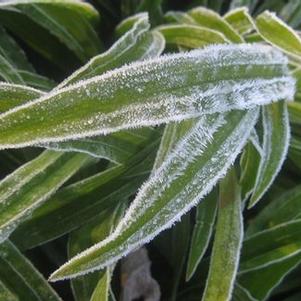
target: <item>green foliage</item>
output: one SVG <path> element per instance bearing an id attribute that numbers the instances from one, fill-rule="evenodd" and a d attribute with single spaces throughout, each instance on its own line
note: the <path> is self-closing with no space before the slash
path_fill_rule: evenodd
<path id="1" fill-rule="evenodd" d="M 300 300 L 301 288 L 296 282 L 301 272 L 301 182 L 301 75 L 300 4 L 296 1 L 220 1 L 104 0 L 87 2 L 74 0 L 15 0 L 0 2 L 0 301 L 21 300 L 60 300 L 93 301 L 126 300 L 126 290 L 150 300 L 179 300 L 227 301 Z M 129 256 L 133 251 L 145 246 L 145 255 Z M 51 282 L 65 280 L 58 285 Z"/>

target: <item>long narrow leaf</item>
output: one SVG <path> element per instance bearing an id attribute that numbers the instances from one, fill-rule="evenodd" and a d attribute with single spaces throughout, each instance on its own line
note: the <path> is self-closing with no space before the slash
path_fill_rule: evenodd
<path id="1" fill-rule="evenodd" d="M 250 208 L 257 203 L 273 182 L 281 168 L 286 156 L 289 147 L 290 131 L 289 121 L 287 107 L 286 103 L 282 102 L 278 103 L 272 104 L 263 108 L 263 155 L 261 158 L 259 166 L 254 189 L 249 205 Z"/>
<path id="2" fill-rule="evenodd" d="M 10 290 L 6 287 L 2 281 L 0 279 L 0 300 L 7 301 L 18 301 L 18 297 Z"/>
<path id="3" fill-rule="evenodd" d="M 91 161 L 91 157 L 83 154 L 66 154 L 59 152 L 46 151 L 35 159 L 22 166 L 9 175 L 0 182 L 0 242 L 8 237 L 22 221 L 32 213 L 32 211 L 40 205 L 81 167 Z"/>
<path id="4" fill-rule="evenodd" d="M 164 25 L 157 28 L 164 37 L 167 44 L 174 44 L 185 47 L 190 48 L 198 48 L 203 47 L 209 44 L 215 44 L 228 42 L 223 35 L 216 31 L 195 25 L 182 24 L 176 24 L 174 25 Z"/>
<path id="5" fill-rule="evenodd" d="M 189 15 L 200 25 L 220 32 L 223 33 L 226 38 L 231 41 L 237 43 L 241 43 L 244 41 L 243 40 L 239 34 L 232 28 L 230 24 L 221 17 L 218 14 L 211 10 L 203 7 L 197 7 L 188 12 Z"/>
<path id="6" fill-rule="evenodd" d="M 240 191 L 237 181 L 235 171 L 233 168 L 226 177 L 221 181 L 220 190 L 219 206 L 218 211 L 216 229 L 210 263 L 209 272 L 205 289 L 202 300 L 205 301 L 213 301 L 217 300 L 224 301 L 230 301 L 238 268 L 240 253 L 243 237 L 243 224 L 241 204 Z"/>
<path id="7" fill-rule="evenodd" d="M 17 300 L 27 300 L 38 301 L 43 300 L 56 301 L 60 301 L 60 298 L 43 277 L 30 262 L 9 240 L 8 240 L 0 245 L 0 279 L 17 298 Z M 0 299 L 4 301 L 8 301 L 10 299 Z"/>
<path id="8" fill-rule="evenodd" d="M 74 258 L 62 267 L 51 276 L 52 280 L 68 278 L 104 267 L 147 242 L 160 232 L 169 227 L 211 190 L 216 183 L 225 173 L 243 147 L 257 118 L 258 110 L 254 109 L 247 112 L 237 111 L 230 113 L 224 117 L 213 115 L 200 120 L 193 126 L 189 132 L 176 146 L 171 154 L 161 166 L 143 186 L 124 217 L 111 236 Z"/>
<path id="9" fill-rule="evenodd" d="M 108 210 L 104 216 L 98 216 L 83 227 L 71 233 L 68 244 L 68 257 L 72 257 L 94 244 L 98 241 L 103 239 L 112 232 L 112 231 L 122 215 L 124 211 L 126 202 L 122 203 L 112 210 Z M 106 269 L 97 273 L 87 275 L 84 277 L 72 280 L 71 284 L 74 296 L 76 300 L 80 301 L 96 300 L 103 301 L 107 300 L 109 283 L 111 277 L 110 268 L 106 268 Z M 93 293 L 96 297 L 91 297 Z"/>
<path id="10" fill-rule="evenodd" d="M 76 71 L 55 88 L 59 89 L 73 83 L 77 82 L 81 80 L 88 79 L 94 76 L 103 74 L 105 72 L 136 60 L 140 60 L 158 56 L 160 55 L 164 48 L 164 42 L 163 38 L 153 31 L 153 33 L 147 32 L 150 26 L 148 20 L 148 15 L 144 13 L 136 16 L 135 21 L 131 28 L 114 43 L 109 50 L 104 53 L 94 57 L 85 65 Z"/>
<path id="11" fill-rule="evenodd" d="M 275 14 L 268 11 L 266 11 L 259 15 L 256 19 L 256 26 L 258 31 L 263 38 L 270 43 L 275 46 L 291 55 L 299 57 L 301 56 L 301 42 L 300 38 L 294 30 L 283 22 L 280 18 L 278 18 Z"/>
<path id="12" fill-rule="evenodd" d="M 154 160 L 154 153 L 158 145 L 158 138 L 150 138 L 146 143 L 147 147 L 140 151 L 124 164 L 115 166 L 86 179 L 67 186 L 57 192 L 45 203 L 34 212 L 31 218 L 19 226 L 11 237 L 20 249 L 28 249 L 54 239 L 72 231 L 85 224 L 89 220 L 111 208 L 115 207 L 118 203 L 134 194 L 149 174 Z"/>
<path id="13" fill-rule="evenodd" d="M 19 105 L 23 104 L 36 98 L 38 98 L 44 94 L 40 91 L 26 86 L 13 84 L 4 83 L 0 83 L 0 113 L 6 112 L 7 111 Z"/>
<path id="14" fill-rule="evenodd" d="M 247 235 L 251 235 L 255 233 L 275 226 L 282 223 L 288 222 L 301 217 L 301 184 L 291 189 L 286 191 L 278 197 L 270 202 L 266 207 L 262 209 L 256 217 L 251 221 L 247 230 Z"/>
<path id="15" fill-rule="evenodd" d="M 286 98 L 292 99 L 294 91 L 294 81 L 288 74 L 286 59 L 278 52 L 267 46 L 247 45 L 234 45 L 212 46 L 202 50 L 195 50 L 185 54 L 168 55 L 162 58 L 135 63 L 48 94 L 37 100 L 16 108 L 0 115 L 0 129 L 2 133 L 0 140 L 0 148 L 22 147 L 33 144 L 51 142 L 109 133 L 128 128 L 153 125 L 165 122 L 185 119 L 205 114 L 253 107 L 260 104 L 265 104 L 275 100 Z"/>
<path id="16" fill-rule="evenodd" d="M 300 232 L 301 230 L 301 219 L 297 219 L 287 222 L 285 222 L 269 229 L 264 230 L 247 237 L 244 242 L 242 252 L 240 268 L 240 273 L 245 273 L 254 270 L 258 270 L 259 268 L 268 266 L 276 262 L 279 262 L 300 252 L 301 248 Z"/>
<path id="17" fill-rule="evenodd" d="M 250 295 L 252 295 L 255 300 L 260 301 L 266 300 L 274 289 L 282 282 L 285 276 L 299 265 L 301 261 L 301 254 L 300 252 L 288 257 L 282 261 L 274 263 L 266 267 L 259 268 L 259 269 L 248 272 L 240 276 L 238 281 L 243 284 Z"/>
<path id="18" fill-rule="evenodd" d="M 0 10 L 15 10 L 25 15 L 39 25 L 54 35 L 76 54 L 78 58 L 84 61 L 98 53 L 101 48 L 101 43 L 96 33 L 93 28 L 93 24 L 98 17 L 97 11 L 87 3 L 76 1 L 66 1 L 62 0 L 53 2 L 54 1 L 20 1 L 5 1 L 0 4 Z M 18 34 L 19 32 L 18 28 L 11 23 L 6 18 L 2 18 L 3 24 Z M 14 21 L 17 26 L 18 24 L 18 15 L 16 15 Z"/>
<path id="19" fill-rule="evenodd" d="M 245 7 L 242 7 L 235 9 L 228 12 L 224 17 L 224 18 L 239 34 L 244 35 L 250 32 L 254 29 L 254 23 L 251 16 L 250 16 L 247 8 Z"/>
<path id="20" fill-rule="evenodd" d="M 189 280 L 193 275 L 199 263 L 204 255 L 209 243 L 213 230 L 217 209 L 217 197 L 215 189 L 210 195 L 206 197 L 204 201 L 199 204 L 197 208 L 196 219 L 193 232 L 187 266 L 186 276 L 186 280 Z"/>

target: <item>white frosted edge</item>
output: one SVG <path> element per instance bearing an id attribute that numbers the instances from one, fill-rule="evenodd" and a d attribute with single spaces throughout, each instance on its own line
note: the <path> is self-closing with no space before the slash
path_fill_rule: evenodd
<path id="1" fill-rule="evenodd" d="M 116 256 L 97 266 L 89 269 L 83 272 L 74 273 L 74 274 L 66 276 L 62 276 L 56 277 L 58 273 L 73 262 L 79 259 L 84 256 L 86 256 L 98 249 L 104 246 L 116 238 L 120 235 L 119 231 L 122 231 L 119 225 L 125 220 L 128 215 L 128 211 L 131 211 L 132 206 L 134 206 L 139 194 L 143 194 L 143 191 L 140 191 L 128 210 L 125 216 L 112 234 L 100 242 L 94 245 L 88 249 L 75 256 L 64 264 L 58 270 L 51 274 L 49 280 L 54 281 L 69 279 L 92 272 L 108 265 L 112 264 L 121 258 L 127 255 L 137 248 L 143 244 L 147 243 L 153 239 L 157 235 L 162 231 L 171 227 L 175 222 L 179 221 L 182 216 L 199 203 L 200 198 L 205 196 L 210 192 L 217 181 L 225 175 L 228 169 L 233 163 L 247 141 L 250 135 L 251 131 L 253 127 L 251 123 L 255 124 L 257 120 L 258 114 L 258 108 L 247 113 L 251 116 L 245 116 L 239 124 L 236 129 L 237 130 L 246 120 L 244 119 L 249 119 L 250 122 L 245 130 L 243 127 L 244 132 L 243 136 L 236 148 L 235 152 L 232 152 L 227 163 L 216 175 L 207 185 L 207 187 L 203 190 L 201 194 L 196 197 L 171 219 L 164 225 L 157 229 L 152 233 L 147 236 L 142 240 L 130 245 L 129 249 Z M 161 165 L 157 172 L 162 169 L 165 165 Z M 146 182 L 143 189 L 149 185 L 148 182 Z M 250 117 L 254 114 L 253 118 Z"/>
<path id="2" fill-rule="evenodd" d="M 87 69 L 96 61 L 101 58 L 105 58 L 107 56 L 113 51 L 114 51 L 123 44 L 124 40 L 126 40 L 128 37 L 133 35 L 136 31 L 139 26 L 143 23 L 148 22 L 148 14 L 146 13 L 141 13 L 140 19 L 139 19 L 134 23 L 133 27 L 118 39 L 108 50 L 103 53 L 92 58 L 84 65 L 78 69 L 68 77 L 55 87 L 52 91 L 56 91 L 61 89 L 67 85 L 68 85 L 68 82 Z M 144 33 L 149 29 L 150 25 L 148 25 L 144 30 L 140 30 L 142 31 L 135 37 L 134 42 Z M 125 52 L 131 47 L 134 45 L 130 44 L 120 52 L 119 51 L 118 56 L 122 55 Z"/>
<path id="3" fill-rule="evenodd" d="M 205 60 L 209 58 L 217 59 L 221 59 L 225 51 L 232 54 L 237 51 L 245 53 L 263 53 L 268 54 L 271 56 L 262 61 L 255 61 L 256 65 L 279 64 L 287 64 L 288 58 L 270 46 L 259 44 L 218 44 L 216 45 L 212 45 L 205 48 L 182 53 L 170 54 L 163 55 L 157 58 L 134 62 L 125 66 L 107 72 L 102 75 L 93 77 L 89 79 L 80 81 L 58 90 L 52 91 L 44 96 L 12 109 L 7 112 L 0 114 L 0 118 L 10 114 L 44 101 L 61 93 L 71 91 L 89 84 L 120 76 L 120 74 L 126 74 L 133 69 L 141 70 L 142 69 L 148 69 L 153 66 L 164 64 L 166 62 L 175 62 L 187 59 Z M 249 61 L 244 61 L 246 65 L 250 63 Z"/>

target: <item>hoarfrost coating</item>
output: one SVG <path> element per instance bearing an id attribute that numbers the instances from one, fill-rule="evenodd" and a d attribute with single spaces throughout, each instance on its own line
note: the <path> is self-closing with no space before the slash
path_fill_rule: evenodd
<path id="1" fill-rule="evenodd" d="M 269 46 L 245 44 L 240 45 L 218 45 L 210 46 L 202 50 L 196 50 L 185 53 L 167 55 L 157 58 L 134 63 L 92 78 L 49 93 L 36 100 L 27 103 L 0 115 L 0 129 L 3 134 L 0 138 L 0 148 L 22 147 L 34 144 L 68 140 L 72 139 L 111 133 L 124 129 L 155 125 L 172 121 L 177 121 L 198 116 L 237 109 L 247 109 L 282 99 L 293 99 L 295 80 L 288 75 L 287 58 L 278 51 Z M 30 125 L 30 130 L 25 129 Z"/>

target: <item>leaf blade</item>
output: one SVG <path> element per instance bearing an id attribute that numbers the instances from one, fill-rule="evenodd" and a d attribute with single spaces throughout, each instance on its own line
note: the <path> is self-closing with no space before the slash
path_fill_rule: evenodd
<path id="1" fill-rule="evenodd" d="M 234 283 L 238 268 L 241 247 L 243 239 L 243 219 L 242 214 L 240 192 L 234 169 L 232 169 L 228 175 L 221 181 L 220 192 L 219 205 L 216 228 L 212 253 L 211 255 L 209 271 L 205 289 L 202 300 L 204 301 L 217 300 L 226 301 L 231 300 L 232 291 L 234 287 Z"/>
<path id="2" fill-rule="evenodd" d="M 87 250 L 83 254 L 73 258 L 70 262 L 63 266 L 51 276 L 51 280 L 73 277 L 78 274 L 103 267 L 118 259 L 140 245 L 148 241 L 161 231 L 171 226 L 180 216 L 186 212 L 203 196 L 208 192 L 231 164 L 245 143 L 250 131 L 245 127 L 257 121 L 257 109 L 246 112 L 236 111 L 228 114 L 225 118 L 229 121 L 233 118 L 232 122 L 227 122 L 227 126 L 222 126 L 224 117 L 219 116 L 205 122 L 207 134 L 202 131 L 198 134 L 199 130 L 204 128 L 203 120 L 198 122 L 186 137 L 181 140 L 172 154 L 143 187 L 113 234 L 104 241 Z M 168 173 L 168 182 L 163 185 L 160 177 Z M 203 149 L 197 141 L 208 142 L 208 148 Z M 233 150 L 220 153 L 221 145 L 225 145 L 226 149 L 230 148 Z M 194 177 L 204 177 L 208 180 L 202 182 Z M 196 160 L 196 156 L 203 156 L 203 160 Z M 206 171 L 211 166 L 211 172 L 209 175 Z M 213 134 L 213 140 L 206 135 Z M 147 208 L 143 207 L 147 198 Z M 189 201 L 177 202 L 178 199 Z M 189 170 L 188 176 L 183 172 Z M 186 188 L 182 189 L 185 184 L 189 184 Z M 180 156 L 185 154 L 185 159 Z M 213 159 L 218 155 L 218 160 Z M 173 177 L 170 169 L 173 169 Z M 185 146 L 185 152 L 182 151 Z M 181 193 L 175 198 L 178 193 Z"/>
<path id="3" fill-rule="evenodd" d="M 276 104 L 276 103 L 263 108 L 263 129 L 264 133 L 263 140 L 263 155 L 260 161 L 258 171 L 256 178 L 254 190 L 248 206 L 250 208 L 254 206 L 260 199 L 268 189 L 273 182 L 279 172 L 284 161 L 289 147 L 290 129 L 287 106 L 285 102 L 281 102 Z"/>
<path id="4" fill-rule="evenodd" d="M 0 138 L 0 148 L 23 147 L 27 145 L 65 140 L 110 133 L 127 128 L 154 125 L 164 122 L 180 120 L 205 114 L 238 109 L 252 108 L 257 105 L 268 103 L 275 99 L 292 98 L 294 91 L 294 81 L 287 73 L 286 59 L 279 53 L 266 46 L 241 45 L 226 45 L 212 46 L 202 50 L 197 50 L 184 54 L 177 54 L 133 64 L 54 92 L 46 95 L 41 98 L 0 115 L 0 129 L 3 133 Z M 207 67 L 207 61 L 210 66 L 216 64 L 217 68 L 212 69 Z M 237 80 L 237 68 L 241 77 L 246 79 Z M 69 117 L 67 120 L 65 111 L 68 106 Z M 222 78 L 215 78 L 219 70 Z M 183 78 L 183 68 L 188 71 Z M 44 115 L 45 109 L 50 114 Z M 228 69 L 225 75 L 224 68 Z"/>

